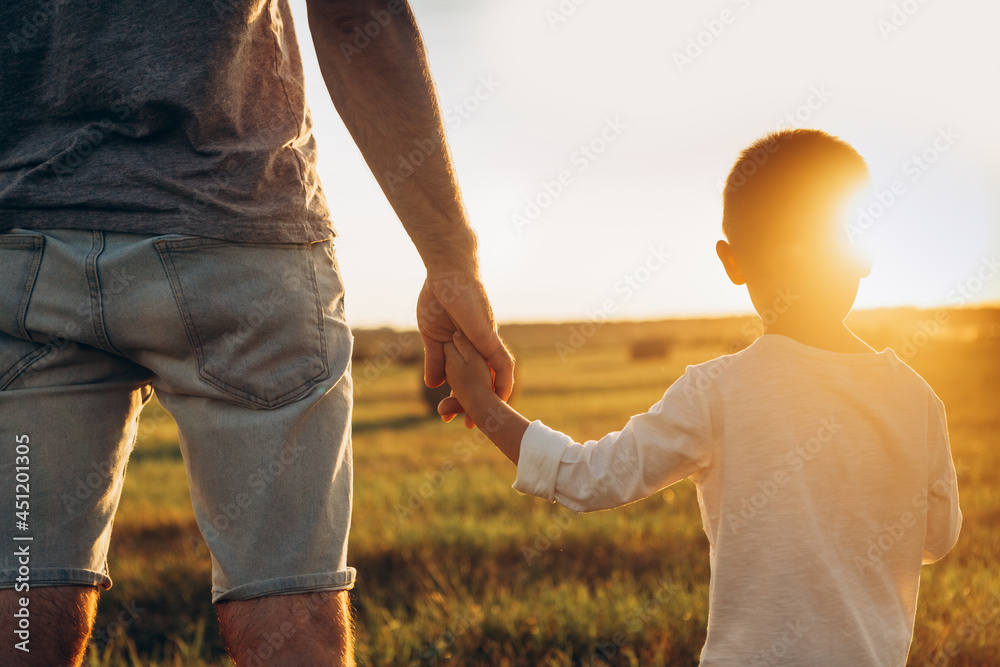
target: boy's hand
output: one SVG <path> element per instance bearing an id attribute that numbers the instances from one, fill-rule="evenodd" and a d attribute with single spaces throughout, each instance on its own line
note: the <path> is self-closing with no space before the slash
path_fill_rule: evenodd
<path id="1" fill-rule="evenodd" d="M 457 330 L 453 335 L 453 342 L 444 344 L 446 376 L 453 394 L 466 410 L 468 415 L 478 412 L 477 408 L 494 396 L 494 374 L 486 360 L 471 343 L 468 338 Z M 468 419 L 466 424 L 471 426 Z"/>
<path id="2" fill-rule="evenodd" d="M 469 428 L 475 425 L 516 465 L 519 460 L 521 440 L 529 424 L 528 420 L 512 408 L 494 392 L 494 375 L 489 364 L 465 335 L 458 331 L 453 334 L 453 342 L 444 344 L 445 365 L 447 376 L 452 392 L 466 412 L 466 423 Z M 439 405 L 439 414 L 446 405 L 448 398 Z"/>

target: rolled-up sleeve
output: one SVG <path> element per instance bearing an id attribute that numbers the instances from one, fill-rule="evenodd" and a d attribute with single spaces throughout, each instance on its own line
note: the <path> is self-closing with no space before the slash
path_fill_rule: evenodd
<path id="1" fill-rule="evenodd" d="M 620 506 L 643 498 L 706 467 L 711 460 L 712 442 L 711 414 L 705 390 L 699 386 L 692 366 L 669 388 L 661 400 L 645 413 L 633 416 L 622 430 L 611 433 L 598 440 L 577 443 L 570 437 L 535 421 L 526 430 L 522 439 L 515 490 L 561 504 L 573 510 L 586 512 Z"/>
<path id="2" fill-rule="evenodd" d="M 516 479 L 512 488 L 522 493 L 536 496 L 555 503 L 555 484 L 562 455 L 569 445 L 573 444 L 572 438 L 548 427 L 540 421 L 534 421 L 529 425 L 522 438 Z"/>

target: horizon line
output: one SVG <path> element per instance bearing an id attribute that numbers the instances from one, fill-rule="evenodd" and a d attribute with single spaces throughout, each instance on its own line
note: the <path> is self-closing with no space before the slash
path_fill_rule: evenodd
<path id="1" fill-rule="evenodd" d="M 680 314 L 657 317 L 633 318 L 609 318 L 600 320 L 584 317 L 573 319 L 497 320 L 497 327 L 544 325 L 568 325 L 586 322 L 598 322 L 602 324 L 634 324 L 673 321 L 722 320 L 748 317 L 760 319 L 756 311 L 749 311 L 705 314 Z M 946 310 L 951 311 L 1000 310 L 1000 300 L 957 305 L 927 306 L 906 305 L 890 306 L 882 306 L 852 309 L 848 317 L 856 313 L 871 313 L 881 311 L 911 311 L 922 312 Z M 376 331 L 381 330 L 404 331 L 417 331 L 413 322 L 403 326 L 390 324 L 350 326 L 353 331 Z"/>

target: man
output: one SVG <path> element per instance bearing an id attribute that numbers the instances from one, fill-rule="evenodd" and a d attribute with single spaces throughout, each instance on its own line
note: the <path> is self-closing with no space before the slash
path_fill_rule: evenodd
<path id="1" fill-rule="evenodd" d="M 178 0 L 169 4 L 14 0 L 0 6 L 0 24 L 6 37 L 0 111 L 0 436 L 5 454 L 0 463 L 0 502 L 20 513 L 5 523 L 0 589 L 4 665 L 80 665 L 94 618 L 98 586 L 111 587 L 105 560 L 125 467 L 141 409 L 154 390 L 178 423 L 196 517 L 213 557 L 213 597 L 230 654 L 239 666 L 259 660 L 265 636 L 291 622 L 283 643 L 266 661 L 275 665 L 352 665 L 353 651 L 347 594 L 356 574 L 345 562 L 351 492 L 351 336 L 343 317 L 343 288 L 336 267 L 329 216 L 315 170 L 315 149 L 288 0 Z M 506 400 L 513 384 L 513 360 L 499 339 L 477 268 L 476 245 L 456 184 L 419 32 L 406 0 L 308 1 L 309 26 L 330 97 L 428 269 L 416 310 L 426 353 L 425 382 L 432 387 L 444 381 L 443 343 L 461 329 L 496 371 L 496 393 Z M 403 175 L 398 167 L 417 147 L 423 158 Z M 462 412 L 455 399 L 446 399 L 444 413 Z"/>

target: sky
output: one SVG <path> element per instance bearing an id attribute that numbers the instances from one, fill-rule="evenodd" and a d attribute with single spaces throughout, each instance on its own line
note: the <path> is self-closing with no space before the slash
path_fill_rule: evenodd
<path id="1" fill-rule="evenodd" d="M 722 0 L 684 3 L 646 0 L 410 0 L 426 45 L 465 205 L 480 241 L 481 273 L 499 322 L 635 319 L 743 314 L 753 312 L 745 288 L 730 284 L 714 251 L 721 234 L 721 184 L 742 148 L 779 126 L 818 128 L 848 141 L 867 160 L 874 179 L 874 198 L 862 203 L 854 222 L 877 252 L 873 273 L 863 281 L 855 307 L 969 305 L 1000 301 L 1000 132 L 995 117 L 1000 104 L 1000 4 L 987 0 L 843 0 L 835 4 L 789 0 Z M 290 0 L 302 50 L 322 183 L 337 233 L 337 256 L 347 289 L 347 318 L 356 327 L 414 327 L 414 306 L 426 271 L 331 104 L 309 38 L 304 0 Z"/>

